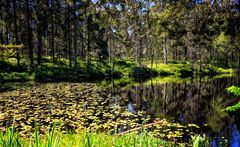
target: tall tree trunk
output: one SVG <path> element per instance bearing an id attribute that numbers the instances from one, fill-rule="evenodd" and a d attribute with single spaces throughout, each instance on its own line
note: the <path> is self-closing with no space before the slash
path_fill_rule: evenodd
<path id="1" fill-rule="evenodd" d="M 164 52 L 163 50 L 164 58 L 164 62 L 166 65 L 168 61 L 167 56 L 167 38 L 165 36 L 164 41 Z"/>
<path id="2" fill-rule="evenodd" d="M 38 34 L 37 38 L 38 36 L 38 65 L 40 65 L 42 61 L 42 29 L 40 24 L 39 24 L 38 28 L 37 32 L 38 30 L 37 36 Z"/>
<path id="3" fill-rule="evenodd" d="M 84 60 L 85 60 L 85 48 L 84 43 L 83 30 L 83 24 L 81 24 L 81 30 L 80 34 L 81 42 L 81 59 Z"/>
<path id="4" fill-rule="evenodd" d="M 13 0 L 13 5 L 14 19 L 14 30 L 15 40 L 15 44 L 18 45 L 19 44 L 18 37 L 18 33 L 17 22 L 16 7 L 16 0 Z M 16 48 L 17 54 L 17 62 L 19 68 L 20 66 L 20 57 L 19 48 Z"/>
<path id="5" fill-rule="evenodd" d="M 87 47 L 87 70 L 89 73 L 91 65 L 90 61 L 91 59 L 90 60 L 91 56 L 90 58 L 91 44 L 90 46 L 91 38 L 91 34 L 90 30 L 88 30 L 88 34 Z"/>
<path id="6" fill-rule="evenodd" d="M 51 35 L 52 33 L 51 40 L 51 47 L 52 61 L 54 64 L 55 60 L 55 55 L 54 40 L 54 0 L 51 0 Z"/>
<path id="7" fill-rule="evenodd" d="M 150 44 L 151 56 L 151 68 L 153 68 L 154 55 L 153 52 L 152 46 Z"/>
<path id="8" fill-rule="evenodd" d="M 193 74 L 195 70 L 194 66 L 195 64 L 195 51 L 192 51 L 192 61 L 191 66 Z"/>
<path id="9" fill-rule="evenodd" d="M 140 25 L 139 32 L 140 30 L 139 44 L 139 60 L 138 58 L 139 62 L 138 60 L 140 67 L 142 65 L 142 61 L 143 53 L 142 55 L 143 50 L 142 39 L 141 35 L 142 37 L 142 25 L 140 21 L 139 27 Z"/>
<path id="10" fill-rule="evenodd" d="M 68 3 L 67 6 L 67 12 L 68 22 L 67 26 L 68 34 L 68 46 L 69 60 L 69 66 L 72 67 L 72 57 L 71 42 L 71 36 L 70 21 L 69 22 L 70 14 L 70 7 Z"/>
<path id="11" fill-rule="evenodd" d="M 237 72 L 240 73 L 240 48 L 238 47 L 237 46 L 238 58 L 238 68 Z"/>
<path id="12" fill-rule="evenodd" d="M 3 1 L 1 0 L 0 3 L 0 19 L 3 20 Z M 0 33 L 0 41 L 1 45 L 3 45 L 3 40 L 4 40 L 3 36 L 4 32 L 3 34 L 3 28 L 1 28 Z M 3 55 L 1 54 L 0 60 L 3 60 Z M 3 47 L 1 47 L 0 53 L 1 52 L 3 51 Z"/>
<path id="13" fill-rule="evenodd" d="M 234 69 L 234 51 L 232 51 L 231 54 L 231 68 Z"/>
<path id="14" fill-rule="evenodd" d="M 43 14 L 42 10 L 41 6 L 42 8 L 41 4 L 40 6 L 41 2 L 40 0 L 37 0 L 37 5 L 40 10 L 39 11 L 37 14 L 38 23 L 37 26 L 37 31 L 38 47 L 38 54 L 37 52 L 38 56 L 38 60 L 37 58 L 38 65 L 40 65 L 42 61 L 42 35 L 43 29 L 42 30 L 43 26 L 43 25 L 42 21 L 44 21 L 40 19 L 42 19 L 41 14 L 42 12 Z"/>
<path id="15" fill-rule="evenodd" d="M 74 44 L 73 42 L 74 46 L 74 57 L 75 67 L 77 67 L 77 23 L 76 8 L 76 0 L 74 0 L 73 4 L 74 6 L 74 12 L 73 10 L 74 14 Z"/>
<path id="16" fill-rule="evenodd" d="M 32 34 L 31 19 L 30 8 L 29 4 L 29 0 L 26 0 L 26 5 L 27 11 L 26 9 L 27 13 L 27 22 L 28 34 L 27 36 L 28 40 L 27 38 L 28 43 L 28 47 L 30 62 L 30 63 L 32 67 L 34 63 L 32 62 L 34 62 L 33 55 L 33 44 L 32 39 L 33 35 Z"/>
<path id="17" fill-rule="evenodd" d="M 89 73 L 91 66 L 91 58 L 90 54 L 91 50 L 91 39 L 92 35 L 91 37 L 92 33 L 91 35 L 92 27 L 92 16 L 93 18 L 92 14 L 90 14 L 87 19 L 87 29 L 88 33 L 87 44 L 87 70 Z"/>
<path id="18" fill-rule="evenodd" d="M 7 26 L 6 31 L 6 35 L 5 33 L 6 39 L 6 44 L 9 44 L 9 28 Z"/>
<path id="19" fill-rule="evenodd" d="M 199 56 L 199 62 L 200 60 L 199 65 L 199 70 L 201 74 L 202 72 L 202 60 L 201 49 L 199 45 L 197 47 L 197 52 Z"/>
<path id="20" fill-rule="evenodd" d="M 109 64 L 111 64 L 112 58 L 112 34 L 111 27 L 109 27 L 108 30 L 108 48 L 109 60 Z"/>

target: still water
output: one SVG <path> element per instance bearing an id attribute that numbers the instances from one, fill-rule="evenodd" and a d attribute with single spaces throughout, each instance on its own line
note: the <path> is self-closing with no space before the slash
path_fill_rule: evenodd
<path id="1" fill-rule="evenodd" d="M 239 112 L 233 113 L 222 112 L 222 109 L 239 101 L 240 99 L 227 92 L 226 88 L 232 85 L 240 86 L 240 78 L 236 77 L 221 77 L 211 78 L 207 77 L 187 78 L 163 77 L 158 77 L 142 82 L 122 81 L 106 81 L 95 84 L 87 83 L 32 83 L 28 84 L 24 83 L 11 83 L 1 84 L 0 101 L 0 130 L 3 130 L 6 126 L 10 126 L 14 117 L 16 125 L 23 134 L 30 131 L 36 119 L 40 126 L 46 126 L 54 122 L 58 122 L 63 121 L 68 129 L 80 130 L 84 127 L 101 130 L 108 130 L 115 129 L 117 124 L 119 124 L 118 129 L 119 132 L 141 126 L 143 120 L 150 123 L 156 119 L 166 120 L 165 126 L 158 126 L 161 130 L 162 135 L 172 131 L 178 132 L 182 137 L 176 141 L 183 142 L 188 140 L 193 133 L 201 134 L 205 134 L 210 138 L 212 146 L 240 146 L 240 119 Z M 173 135 L 169 137 L 161 136 L 161 138 L 172 140 Z M 151 129 L 149 130 L 158 133 L 158 130 Z M 193 129 L 183 126 L 190 126 L 195 128 Z M 185 133 L 179 133 L 181 129 Z"/>
<path id="2" fill-rule="evenodd" d="M 221 146 L 221 142 L 228 139 L 228 146 L 240 146 L 240 121 L 239 112 L 231 114 L 222 111 L 222 109 L 229 105 L 236 103 L 239 99 L 226 91 L 226 88 L 232 85 L 236 85 L 239 86 L 239 78 L 235 77 L 221 77 L 219 78 L 199 77 L 197 78 L 179 79 L 157 78 L 124 87 L 115 87 L 113 90 L 114 94 L 128 100 L 126 106 L 129 107 L 129 111 L 138 111 L 144 109 L 153 118 L 159 118 L 166 119 L 171 122 L 179 123 L 183 125 L 192 124 L 196 124 L 201 128 L 196 131 L 199 133 L 205 133 L 212 141 L 212 146 Z"/>

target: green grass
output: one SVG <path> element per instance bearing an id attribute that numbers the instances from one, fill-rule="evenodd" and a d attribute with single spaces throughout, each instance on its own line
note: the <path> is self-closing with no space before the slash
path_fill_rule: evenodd
<path id="1" fill-rule="evenodd" d="M 224 69 L 220 67 L 218 67 L 208 64 L 203 64 L 202 67 L 202 71 L 200 71 L 199 67 L 195 68 L 194 74 L 192 71 L 190 62 L 186 62 L 184 63 L 171 63 L 167 64 L 161 63 L 153 64 L 153 69 L 159 72 L 159 75 L 165 76 L 174 75 L 180 77 L 186 77 L 194 75 L 208 75 L 225 74 L 232 74 L 233 72 L 233 70 L 231 69 Z M 151 63 L 150 65 L 147 61 L 146 63 L 147 67 L 151 68 Z"/>
<path id="2" fill-rule="evenodd" d="M 3 72 L 1 73 L 0 74 L 0 81 L 10 82 L 15 81 L 31 81 L 35 79 L 35 75 L 28 72 Z"/>
<path id="3" fill-rule="evenodd" d="M 181 143 L 176 145 L 174 142 L 168 142 L 155 137 L 149 133 L 144 131 L 141 133 L 131 133 L 123 135 L 111 134 L 102 133 L 90 132 L 86 129 L 81 132 L 76 134 L 70 133 L 62 133 L 60 129 L 57 129 L 55 123 L 52 127 L 52 129 L 44 134 L 40 134 L 37 124 L 35 122 L 34 132 L 28 137 L 25 136 L 20 138 L 19 134 L 15 129 L 13 124 L 11 129 L 7 128 L 5 132 L 0 132 L 0 145 L 3 147 L 22 147 L 26 146 L 31 147 L 75 147 L 79 146 L 84 147 L 131 147 L 139 146 L 144 147 L 156 147 L 163 146 L 161 147 L 181 146 L 185 146 L 189 145 L 189 143 Z M 194 135 L 190 141 L 190 146 L 198 147 L 202 147 L 210 145 L 206 136 Z"/>
<path id="4" fill-rule="evenodd" d="M 38 127 L 35 123 L 35 127 L 34 133 L 32 133 L 28 139 L 25 135 L 25 137 L 20 137 L 17 131 L 15 131 L 15 128 L 8 129 L 7 128 L 5 132 L 0 132 L 0 146 L 5 147 L 20 147 L 24 146 L 35 147 L 67 147 L 65 146 L 72 147 L 80 146 L 83 147 L 107 147 L 118 146 L 116 147 L 125 146 L 161 146 L 169 146 L 172 144 L 154 137 L 151 135 L 146 133 L 136 134 L 135 133 L 124 135 L 115 135 L 100 133 L 90 132 L 86 130 L 84 130 L 81 132 L 77 134 L 68 133 L 66 134 L 61 133 L 60 129 L 57 129 L 55 125 L 53 125 L 52 130 L 48 132 L 43 135 L 39 135 Z"/>
<path id="5" fill-rule="evenodd" d="M 153 67 L 154 70 L 158 71 L 160 75 L 165 76 L 172 75 L 179 76 L 188 75 L 192 75 L 190 65 L 188 64 L 179 64 L 181 63 L 175 64 L 171 63 L 167 64 L 161 63 L 157 63 L 159 64 L 154 64 Z M 147 67 L 151 68 L 151 64 L 147 64 Z"/>
<path id="6" fill-rule="evenodd" d="M 209 64 L 202 64 L 202 72 L 199 71 L 199 68 L 195 67 L 195 71 L 193 74 L 190 62 L 180 62 L 165 64 L 161 63 L 153 64 L 152 70 L 149 61 L 144 61 L 142 66 L 138 66 L 138 65 L 134 60 L 116 59 L 114 61 L 114 72 L 112 71 L 113 67 L 112 68 L 113 64 L 106 60 L 99 60 L 93 59 L 91 62 L 91 67 L 89 71 L 86 70 L 87 65 L 86 61 L 79 59 L 77 61 L 77 65 L 75 68 L 74 63 L 72 68 L 69 67 L 69 60 L 64 58 L 57 58 L 53 64 L 51 58 L 47 56 L 48 57 L 43 57 L 43 63 L 39 66 L 35 65 L 34 67 L 31 67 L 27 58 L 22 58 L 20 67 L 17 66 L 17 60 L 13 58 L 6 59 L 5 61 L 0 61 L 0 81 L 6 81 L 4 82 L 15 81 L 64 81 L 75 81 L 81 79 L 90 79 L 94 78 L 97 79 L 101 79 L 107 77 L 122 78 L 123 76 L 127 76 L 139 78 L 149 78 L 156 75 L 165 76 L 188 77 L 195 75 L 205 75 L 228 74 L 232 74 L 234 70 L 230 69 L 225 69 L 218 67 L 213 66 Z"/>

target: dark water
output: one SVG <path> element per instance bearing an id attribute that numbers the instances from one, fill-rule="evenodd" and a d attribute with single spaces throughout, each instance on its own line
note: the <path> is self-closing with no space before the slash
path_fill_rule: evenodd
<path id="1" fill-rule="evenodd" d="M 32 126 L 33 120 L 38 119 L 40 125 L 49 125 L 51 120 L 62 120 L 68 123 L 73 129 L 78 128 L 77 122 L 84 122 L 85 126 L 89 126 L 95 123 L 103 128 L 110 125 L 113 130 L 115 127 L 115 123 L 122 124 L 122 131 L 137 127 L 143 117 L 150 118 L 150 122 L 156 118 L 165 119 L 172 124 L 177 123 L 187 127 L 190 124 L 196 124 L 198 127 L 191 131 L 198 134 L 205 134 L 210 138 L 212 146 L 231 146 L 236 147 L 240 146 L 240 117 L 239 112 L 233 113 L 224 112 L 221 110 L 230 105 L 237 103 L 240 99 L 227 92 L 226 88 L 232 85 L 240 86 L 240 77 L 225 77 L 211 78 L 207 77 L 187 78 L 180 78 L 168 77 L 162 78 L 158 77 L 144 82 L 135 83 L 127 80 L 123 82 L 115 81 L 107 81 L 104 86 L 107 90 L 102 91 L 101 88 L 94 87 L 94 84 L 68 83 L 49 83 L 45 84 L 35 83 L 12 83 L 0 84 L 0 113 L 4 114 L 4 124 L 0 116 L 0 128 L 5 127 L 12 122 L 12 117 L 14 113 L 16 117 L 16 125 L 25 126 L 27 132 L 29 132 L 28 126 Z M 180 142 L 188 141 L 190 132 L 185 132 Z M 125 113 L 126 110 L 130 113 Z"/>
<path id="2" fill-rule="evenodd" d="M 126 106 L 131 112 L 133 111 L 146 110 L 148 114 L 150 114 L 152 118 L 166 118 L 168 121 L 175 122 L 185 125 L 190 123 L 199 125 L 198 133 L 204 133 L 212 140 L 212 146 L 222 146 L 221 143 L 227 146 L 240 146 L 240 119 L 239 112 L 231 114 L 222 111 L 222 109 L 229 105 L 236 103 L 239 99 L 226 91 L 226 88 L 232 85 L 236 85 L 239 86 L 239 78 L 235 77 L 209 78 L 201 78 L 180 80 L 176 79 L 166 80 L 159 78 L 136 84 L 124 87 L 113 86 L 113 93 L 127 100 Z"/>

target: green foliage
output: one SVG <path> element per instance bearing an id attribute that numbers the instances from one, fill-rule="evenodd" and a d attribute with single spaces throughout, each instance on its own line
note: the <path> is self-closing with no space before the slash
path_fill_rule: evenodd
<path id="1" fill-rule="evenodd" d="M 81 132 L 77 134 L 73 134 L 69 133 L 65 134 L 61 133 L 60 129 L 59 128 L 57 132 L 57 129 L 54 124 L 50 132 L 44 134 L 47 134 L 45 135 L 41 135 L 40 136 L 38 127 L 35 123 L 35 129 L 33 133 L 30 137 L 29 139 L 20 137 L 18 133 L 13 126 L 11 130 L 7 128 L 5 132 L 0 132 L 0 145 L 3 147 L 16 147 L 20 146 L 39 147 L 62 147 L 69 146 L 67 147 L 82 146 L 87 146 L 91 147 L 98 146 L 104 147 L 121 146 L 173 146 L 173 144 L 161 140 L 152 136 L 152 135 L 145 133 L 139 134 L 133 133 L 125 135 L 120 136 L 101 133 L 96 133 L 87 131 L 86 129 Z"/>
<path id="2" fill-rule="evenodd" d="M 203 136 L 199 135 L 194 135 L 196 136 L 191 136 L 192 141 L 193 143 L 193 147 L 208 147 L 210 145 L 208 140 L 206 136 L 204 134 Z"/>
<path id="3" fill-rule="evenodd" d="M 79 75 L 83 74 L 83 71 L 80 69 L 73 69 L 69 68 L 66 66 L 59 66 L 55 64 L 50 63 L 47 63 L 43 64 L 37 68 L 36 68 L 34 72 L 35 74 L 35 79 L 38 81 L 72 81 L 77 80 Z"/>
<path id="4" fill-rule="evenodd" d="M 164 76 L 173 75 L 179 76 L 183 75 L 181 76 L 188 75 L 192 75 L 190 66 L 187 64 L 174 63 L 173 65 L 173 63 L 167 64 L 159 63 L 153 66 L 154 71 L 155 70 L 158 71 L 160 75 Z M 149 63 L 148 66 L 149 67 L 150 67 Z"/>
<path id="5" fill-rule="evenodd" d="M 25 81 L 34 80 L 34 74 L 33 74 L 26 72 L 2 72 L 4 73 L 0 73 L 0 81 L 10 82 L 13 81 Z"/>
<path id="6" fill-rule="evenodd" d="M 229 106 L 224 109 L 223 110 L 223 111 L 234 112 L 240 110 L 240 102 L 238 102 L 238 103 L 232 106 Z M 227 90 L 237 96 L 240 96 L 240 88 L 236 86 L 232 86 L 228 88 L 227 89 Z"/>
<path id="7" fill-rule="evenodd" d="M 238 103 L 232 106 L 228 106 L 228 107 L 224 109 L 224 111 L 233 112 L 238 111 L 240 108 L 240 102 L 238 102 Z"/>
<path id="8" fill-rule="evenodd" d="M 3 147 L 19 147 L 23 146 L 36 147 L 62 147 L 69 146 L 67 147 L 84 146 L 93 147 L 97 146 L 101 147 L 124 146 L 122 147 L 129 146 L 146 146 L 156 147 L 160 146 L 167 147 L 176 146 L 175 143 L 162 140 L 159 139 L 146 132 L 138 133 L 131 133 L 123 135 L 118 135 L 116 134 L 112 135 L 108 133 L 100 133 L 92 132 L 84 128 L 80 133 L 75 134 L 69 133 L 62 133 L 60 129 L 57 130 L 55 123 L 52 127 L 51 130 L 43 135 L 39 134 L 39 129 L 36 123 L 35 124 L 34 131 L 29 138 L 24 137 L 20 137 L 18 131 L 15 131 L 14 124 L 11 129 L 7 128 L 5 132 L 0 132 L 0 145 Z M 192 147 L 205 147 L 210 145 L 206 136 L 194 135 L 196 136 L 192 136 Z M 184 146 L 187 144 L 182 143 L 178 146 Z"/>
<path id="9" fill-rule="evenodd" d="M 2 44 L 4 45 L 0 44 L 0 48 L 4 49 L 0 51 L 0 57 L 3 57 L 3 60 L 10 58 L 12 58 L 16 57 L 17 50 L 22 48 L 24 47 L 23 44 L 19 45 L 15 45 L 11 43 L 7 45 Z"/>
<path id="10" fill-rule="evenodd" d="M 86 67 L 86 61 L 79 59 L 77 61 L 77 66 L 70 68 L 69 65 L 69 60 L 64 58 L 56 58 L 55 63 L 52 63 L 52 59 L 48 56 L 43 56 L 43 63 L 39 66 L 31 67 L 29 61 L 25 58 L 21 58 L 21 67 L 18 66 L 16 58 L 9 58 L 3 61 L 0 61 L 0 81 L 25 81 L 29 80 L 44 81 L 79 81 L 83 79 L 102 79 L 106 77 L 122 78 L 124 76 L 136 77 L 141 78 L 147 78 L 158 75 L 163 76 L 171 76 L 173 75 L 179 77 L 189 77 L 195 74 L 200 73 L 200 71 L 196 71 L 196 73 L 193 73 L 189 62 L 174 62 L 167 64 L 160 63 L 152 65 L 154 66 L 151 69 L 151 64 L 147 61 L 143 62 L 143 66 L 138 67 L 135 61 L 123 59 L 115 59 L 113 64 L 105 60 L 95 60 L 91 61 L 91 67 L 89 71 L 87 71 Z M 232 73 L 232 69 L 225 69 L 216 67 L 205 63 L 202 67 L 203 69 L 202 74 L 207 75 L 214 75 L 218 73 Z"/>
<path id="11" fill-rule="evenodd" d="M 175 63 L 164 64 L 162 63 L 154 64 L 153 69 L 159 72 L 159 75 L 164 76 L 174 75 L 176 76 L 187 77 L 195 75 L 211 75 L 222 74 L 226 74 L 224 73 L 230 74 L 232 73 L 232 69 L 226 69 L 220 68 L 207 64 L 203 64 L 202 67 L 202 71 L 196 70 L 194 74 L 192 70 L 189 62 L 185 63 L 177 63 L 177 62 Z M 147 62 L 147 67 L 151 67 L 152 66 L 148 63 Z"/>
<path id="12" fill-rule="evenodd" d="M 221 50 L 225 50 L 223 49 L 228 45 L 230 40 L 230 36 L 225 35 L 225 33 L 223 32 L 221 32 L 218 37 L 217 36 L 213 42 L 214 45 L 219 46 Z"/>
<path id="13" fill-rule="evenodd" d="M 240 96 L 240 88 L 236 86 L 232 86 L 228 88 L 227 89 L 227 90 L 237 96 Z"/>

